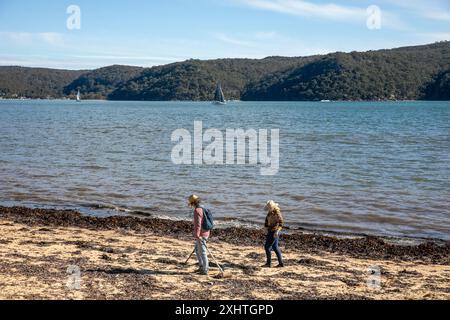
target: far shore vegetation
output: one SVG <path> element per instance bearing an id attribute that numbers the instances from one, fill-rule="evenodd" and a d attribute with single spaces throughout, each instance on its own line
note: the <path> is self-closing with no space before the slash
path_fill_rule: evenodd
<path id="1" fill-rule="evenodd" d="M 94 70 L 63 70 L 9 66 L 0 68 L 0 99 L 74 99 L 79 89 L 83 99 L 147 101 L 209 101 L 213 99 L 217 83 L 221 83 L 227 100 L 258 101 L 319 101 L 323 100 L 344 101 L 428 100 L 450 100 L 450 41 L 445 41 L 434 44 L 386 50 L 344 53 L 340 52 L 330 54 L 305 57 L 270 57 L 263 59 L 238 59 L 190 60 L 149 68 L 115 65 Z"/>

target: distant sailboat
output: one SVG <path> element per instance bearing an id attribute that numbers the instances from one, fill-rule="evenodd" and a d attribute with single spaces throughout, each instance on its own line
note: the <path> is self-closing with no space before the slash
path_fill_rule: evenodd
<path id="1" fill-rule="evenodd" d="M 81 102 L 80 90 L 79 89 L 76 97 L 76 101 L 78 102 Z"/>
<path id="2" fill-rule="evenodd" d="M 214 99 L 213 104 L 222 105 L 226 105 L 226 101 L 224 96 L 222 88 L 220 83 L 219 83 L 216 88 L 215 96 Z"/>

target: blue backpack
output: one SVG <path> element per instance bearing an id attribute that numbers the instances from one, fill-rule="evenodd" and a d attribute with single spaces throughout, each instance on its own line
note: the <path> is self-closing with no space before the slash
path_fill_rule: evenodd
<path id="1" fill-rule="evenodd" d="M 214 227 L 214 221 L 212 213 L 210 210 L 202 206 L 199 206 L 199 208 L 202 208 L 203 212 L 202 229 L 205 231 L 209 231 L 213 229 Z"/>

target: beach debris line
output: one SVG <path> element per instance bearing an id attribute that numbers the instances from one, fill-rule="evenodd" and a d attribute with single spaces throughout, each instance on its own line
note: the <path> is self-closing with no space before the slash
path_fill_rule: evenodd
<path id="1" fill-rule="evenodd" d="M 338 237 L 313 233 L 294 232 L 283 235 L 284 242 L 290 249 L 312 254 L 322 251 L 348 255 L 354 257 L 362 257 L 370 259 L 385 259 L 393 261 L 413 261 L 432 262 L 438 264 L 450 264 L 450 242 L 441 240 L 425 240 L 412 244 L 403 244 L 384 238 L 372 236 Z M 191 238 L 192 232 L 192 221 L 176 221 L 167 219 L 153 218 L 144 219 L 130 216 L 124 216 L 96 217 L 84 215 L 77 211 L 18 207 L 0 207 L 0 217 L 19 223 L 31 226 L 36 226 L 49 228 L 58 227 L 76 227 L 94 230 L 125 230 L 131 232 L 149 233 L 164 236 L 171 236 Z M 260 230 L 241 227 L 215 228 L 214 236 L 215 240 L 233 244 L 254 246 L 254 244 L 263 241 L 265 235 L 264 231 Z"/>

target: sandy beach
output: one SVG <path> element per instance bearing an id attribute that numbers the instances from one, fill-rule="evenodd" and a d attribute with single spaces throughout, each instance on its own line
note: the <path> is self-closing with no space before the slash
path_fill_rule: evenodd
<path id="1" fill-rule="evenodd" d="M 219 271 L 213 263 L 209 277 L 196 274 L 195 256 L 187 266 L 183 264 L 193 247 L 190 222 L 128 217 L 98 218 L 83 216 L 77 212 L 35 209 L 0 207 L 0 299 L 228 299 L 450 299 L 450 244 L 443 242 L 424 242 L 420 244 L 398 244 L 386 239 L 371 237 L 342 238 L 309 233 L 286 235 L 281 240 L 287 266 L 283 269 L 266 269 L 260 267 L 264 264 L 263 231 L 234 228 L 215 230 L 209 245 L 216 257 L 225 269 L 226 278 L 218 277 Z M 368 286 L 369 268 L 378 267 L 381 273 L 379 286 Z M 78 268 L 80 272 L 79 287 L 73 286 L 73 275 L 69 274 Z"/>

